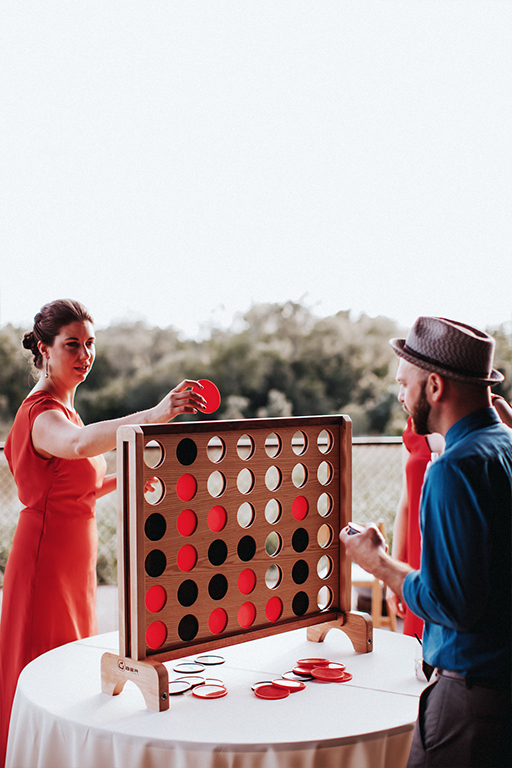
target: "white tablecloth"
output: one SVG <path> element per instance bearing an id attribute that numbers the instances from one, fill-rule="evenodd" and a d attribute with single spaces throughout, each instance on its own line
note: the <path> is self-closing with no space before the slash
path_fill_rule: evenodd
<path id="1" fill-rule="evenodd" d="M 21 674 L 14 702 L 6 763 L 7 768 L 290 768 L 402 768 L 406 763 L 422 685 L 413 674 L 417 640 L 379 629 L 374 632 L 374 652 L 367 654 L 356 654 L 347 636 L 339 630 L 331 630 L 322 644 L 307 641 L 305 628 L 219 650 L 227 663 L 206 669 L 210 677 L 220 677 L 229 690 L 226 698 L 202 701 L 188 693 L 171 699 L 170 710 L 160 713 L 149 711 L 138 688 L 129 681 L 120 695 L 113 697 L 101 693 L 100 662 L 103 651 L 118 652 L 117 633 L 110 633 L 63 646 L 35 659 Z M 310 682 L 304 690 L 277 701 L 258 700 L 250 688 L 255 682 L 274 678 L 291 669 L 299 658 L 320 656 L 345 663 L 354 678 L 349 684 Z M 171 679 L 178 676 L 171 668 L 178 662 L 167 662 Z"/>

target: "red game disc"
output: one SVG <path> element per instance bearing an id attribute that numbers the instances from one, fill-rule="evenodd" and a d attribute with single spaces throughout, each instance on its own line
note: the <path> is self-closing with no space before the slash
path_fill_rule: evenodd
<path id="1" fill-rule="evenodd" d="M 271 684 L 269 685 L 262 685 L 255 687 L 254 692 L 257 697 L 264 699 L 282 699 L 287 697 L 290 695 L 290 691 L 288 689 Z"/>
<path id="2" fill-rule="evenodd" d="M 193 695 L 200 698 L 211 699 L 224 697 L 228 692 L 225 686 L 216 684 L 207 684 L 195 687 L 192 691 Z"/>
<path id="3" fill-rule="evenodd" d="M 314 678 L 319 680 L 333 682 L 346 682 L 352 679 L 352 675 L 340 669 L 330 669 L 326 667 L 316 667 L 311 670 L 311 673 Z"/>
<path id="4" fill-rule="evenodd" d="M 342 670 L 342 671 L 346 669 L 346 667 L 343 663 L 339 662 L 330 662 L 326 665 L 319 665 L 328 669 L 335 669 Z"/>
<path id="5" fill-rule="evenodd" d="M 206 407 L 203 409 L 199 409 L 204 413 L 211 414 L 219 408 L 221 401 L 221 396 L 219 390 L 213 382 L 203 379 L 199 379 L 198 381 L 203 387 L 203 389 L 192 387 L 192 391 L 196 392 L 202 395 L 206 401 Z"/>
<path id="6" fill-rule="evenodd" d="M 330 663 L 328 659 L 320 658 L 304 658 L 306 659 L 301 659 L 297 661 L 297 666 L 300 668 L 309 669 L 326 665 Z"/>
<path id="7" fill-rule="evenodd" d="M 270 681 L 273 685 L 289 690 L 291 693 L 302 690 L 306 689 L 306 684 L 299 680 L 292 680 L 281 678 Z"/>
<path id="8" fill-rule="evenodd" d="M 296 676 L 304 678 L 311 678 L 312 676 L 311 668 L 301 667 L 295 667 L 292 671 Z"/>

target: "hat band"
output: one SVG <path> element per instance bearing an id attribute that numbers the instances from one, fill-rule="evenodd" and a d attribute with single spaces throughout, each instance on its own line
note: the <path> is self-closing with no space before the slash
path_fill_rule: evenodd
<path id="1" fill-rule="evenodd" d="M 414 350 L 405 343 L 403 349 L 405 351 L 424 362 L 437 367 L 443 368 L 448 371 L 462 375 L 475 378 L 484 378 L 488 379 L 491 374 L 487 371 L 482 373 L 478 373 L 473 371 L 469 371 L 449 365 L 422 354 Z"/>

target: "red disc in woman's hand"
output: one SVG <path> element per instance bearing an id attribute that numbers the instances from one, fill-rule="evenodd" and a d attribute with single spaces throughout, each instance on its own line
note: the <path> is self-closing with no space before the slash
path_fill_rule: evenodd
<path id="1" fill-rule="evenodd" d="M 202 395 L 206 401 L 206 407 L 201 411 L 208 414 L 215 412 L 219 408 L 221 401 L 221 396 L 219 390 L 213 382 L 203 379 L 199 379 L 198 382 L 202 385 L 203 389 L 194 387 L 191 390 Z"/>

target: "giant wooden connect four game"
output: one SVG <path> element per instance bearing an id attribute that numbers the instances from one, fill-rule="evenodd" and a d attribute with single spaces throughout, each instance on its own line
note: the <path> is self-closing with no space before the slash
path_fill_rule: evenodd
<path id="1" fill-rule="evenodd" d="M 321 641 L 330 628 L 338 627 L 347 633 L 357 651 L 372 651 L 372 628 L 369 616 L 350 611 L 350 565 L 339 542 L 339 532 L 351 519 L 351 420 L 343 416 L 185 422 L 165 425 L 124 426 L 118 430 L 118 489 L 120 499 L 118 529 L 118 577 L 120 601 L 120 655 L 105 653 L 102 659 L 102 691 L 117 695 L 129 679 L 139 684 L 149 708 L 161 711 L 168 708 L 168 673 L 163 661 L 306 626 L 309 640 Z"/>

